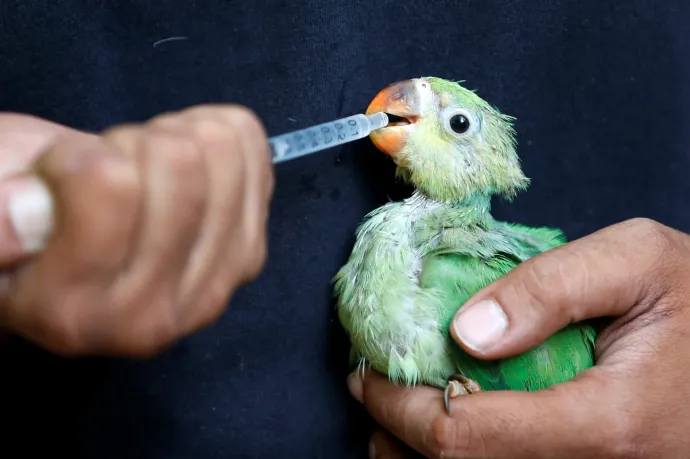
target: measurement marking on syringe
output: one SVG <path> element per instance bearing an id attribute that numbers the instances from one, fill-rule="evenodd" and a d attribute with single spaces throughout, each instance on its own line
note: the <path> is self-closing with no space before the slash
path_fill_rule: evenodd
<path id="1" fill-rule="evenodd" d="M 388 122 L 388 117 L 384 112 L 371 115 L 356 115 L 339 120 L 280 135 L 269 139 L 273 154 L 274 163 L 313 153 L 318 151 L 365 137 L 374 130 L 386 126 Z"/>

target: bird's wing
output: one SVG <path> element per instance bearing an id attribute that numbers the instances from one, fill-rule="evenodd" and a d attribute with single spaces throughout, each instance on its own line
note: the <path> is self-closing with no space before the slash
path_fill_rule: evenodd
<path id="1" fill-rule="evenodd" d="M 420 284 L 423 288 L 431 288 L 439 292 L 442 298 L 441 328 L 447 330 L 456 311 L 475 293 L 511 270 L 524 260 L 564 243 L 566 239 L 559 230 L 548 228 L 532 228 L 520 225 L 499 222 L 477 239 L 459 233 L 446 235 L 441 243 L 436 244 L 435 250 L 427 254 Z M 485 389 L 537 390 L 570 379 L 591 365 L 595 332 L 589 324 L 574 324 L 564 329 L 533 349 L 515 357 L 498 361 L 486 361 L 473 358 L 455 345 L 454 352 L 459 372 L 475 380 Z"/>

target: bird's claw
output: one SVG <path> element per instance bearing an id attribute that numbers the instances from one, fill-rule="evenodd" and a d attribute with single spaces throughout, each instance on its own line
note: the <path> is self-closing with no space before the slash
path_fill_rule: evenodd
<path id="1" fill-rule="evenodd" d="M 444 391 L 444 401 L 446 412 L 450 415 L 451 412 L 450 407 L 450 399 L 456 397 L 460 395 L 467 395 L 468 393 L 467 389 L 465 389 L 463 385 L 457 381 L 450 380 Z"/>
<path id="2" fill-rule="evenodd" d="M 458 374 L 450 377 L 447 385 L 444 391 L 444 403 L 447 414 L 451 415 L 450 403 L 450 399 L 463 395 L 467 395 L 477 393 L 483 391 L 477 382 L 462 375 Z"/>

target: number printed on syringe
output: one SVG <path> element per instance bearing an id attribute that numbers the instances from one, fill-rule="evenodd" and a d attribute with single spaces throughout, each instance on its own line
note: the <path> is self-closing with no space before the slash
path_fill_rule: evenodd
<path id="1" fill-rule="evenodd" d="M 387 124 L 387 117 L 383 113 L 371 115 L 356 115 L 332 122 L 326 123 L 290 133 L 285 134 L 269 139 L 273 153 L 274 163 L 308 154 L 362 138 L 369 134 L 373 128 L 378 128 Z"/>

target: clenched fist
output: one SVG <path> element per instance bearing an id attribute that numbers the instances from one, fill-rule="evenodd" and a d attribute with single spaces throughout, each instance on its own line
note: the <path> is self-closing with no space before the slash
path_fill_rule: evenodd
<path id="1" fill-rule="evenodd" d="M 0 116 L 0 262 L 5 270 L 0 278 L 0 326 L 55 352 L 68 355 L 95 354 L 150 356 L 215 320 L 224 310 L 228 299 L 239 286 L 258 276 L 267 254 L 267 213 L 273 190 L 273 172 L 265 132 L 255 116 L 243 108 L 231 106 L 200 106 L 176 113 L 164 114 L 142 124 L 123 125 L 94 136 L 21 114 Z"/>

